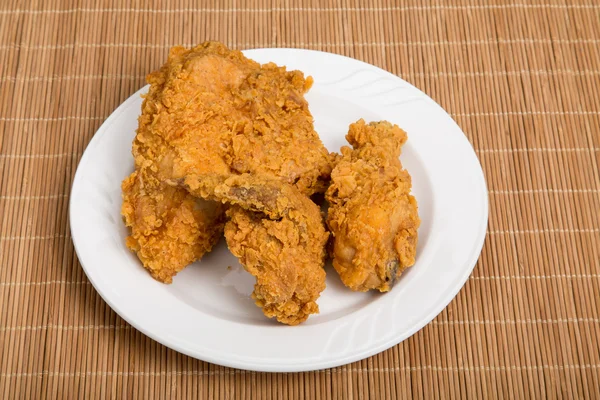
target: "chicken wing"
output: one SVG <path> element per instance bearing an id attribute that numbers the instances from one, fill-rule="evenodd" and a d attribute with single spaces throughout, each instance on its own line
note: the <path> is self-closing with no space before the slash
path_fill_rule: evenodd
<path id="1" fill-rule="evenodd" d="M 319 207 L 295 187 L 277 180 L 245 174 L 226 178 L 190 175 L 180 182 L 191 194 L 201 197 L 216 199 L 231 205 L 227 212 L 229 219 L 225 226 L 225 235 L 229 248 L 249 273 L 257 278 L 252 297 L 266 316 L 289 325 L 296 325 L 306 320 L 309 315 L 319 311 L 316 301 L 325 287 L 325 272 L 323 268 L 325 257 L 325 247 L 328 237 Z"/>
<path id="2" fill-rule="evenodd" d="M 417 239 L 417 230 L 420 224 L 416 200 L 411 194 L 411 178 L 399 161 L 401 147 L 407 140 L 406 133 L 397 126 L 386 122 L 378 122 L 367 124 L 362 120 L 350 125 L 346 138 L 353 148 L 345 147 L 341 149 L 342 154 L 331 174 L 331 185 L 325 194 L 329 205 L 327 223 L 333 236 L 333 265 L 345 285 L 354 291 L 366 291 L 376 289 L 382 292 L 389 291 L 394 281 L 404 270 L 415 263 Z"/>
<path id="3" fill-rule="evenodd" d="M 231 174 L 254 173 L 278 179 L 294 185 L 306 195 L 324 191 L 331 169 L 331 158 L 315 132 L 304 94 L 310 87 L 313 80 L 304 78 L 303 74 L 270 64 L 262 66 L 219 43 L 208 42 L 189 50 L 179 47 L 172 48 L 165 66 L 148 76 L 149 91 L 145 98 L 133 147 L 136 171 L 123 182 L 123 201 L 122 213 L 131 233 L 127 240 L 128 247 L 136 252 L 144 265 L 156 279 L 169 283 L 175 274 L 210 250 L 217 240 L 223 227 L 224 207 L 197 200 L 181 189 L 169 188 L 163 182 L 192 174 Z"/>

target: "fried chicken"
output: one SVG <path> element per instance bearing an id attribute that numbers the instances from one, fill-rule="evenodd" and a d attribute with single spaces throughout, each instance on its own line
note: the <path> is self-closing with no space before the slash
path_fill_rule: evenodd
<path id="1" fill-rule="evenodd" d="M 257 278 L 252 297 L 266 316 L 288 325 L 296 325 L 306 320 L 309 315 L 319 311 L 316 301 L 325 287 L 325 272 L 323 268 L 325 257 L 325 247 L 328 237 L 319 207 L 295 187 L 274 179 L 245 174 L 227 177 L 190 175 L 178 183 L 196 196 L 218 200 L 231 205 L 227 212 L 229 219 L 225 226 L 225 235 L 229 248 L 249 273 Z"/>
<path id="2" fill-rule="evenodd" d="M 136 252 L 139 258 L 154 278 L 163 282 L 171 282 L 173 276 L 187 265 L 191 261 L 198 259 L 208 252 L 221 235 L 224 222 L 224 206 L 219 203 L 196 198 L 183 189 L 166 185 L 157 181 L 149 174 L 140 173 L 136 171 L 123 182 L 122 188 L 126 200 L 121 208 L 126 225 L 133 227 L 133 234 L 127 238 L 126 244 L 132 250 Z M 153 179 L 150 183 L 144 179 Z"/>
<path id="3" fill-rule="evenodd" d="M 344 146 L 341 150 L 341 155 L 331 175 L 331 185 L 325 194 L 329 204 L 327 223 L 333 236 L 333 247 L 332 251 L 333 265 L 345 285 L 354 291 L 366 291 L 376 289 L 382 292 L 389 291 L 395 280 L 408 267 L 415 263 L 417 240 L 417 230 L 420 224 L 416 200 L 410 193 L 411 179 L 407 171 L 402 168 L 399 158 L 401 147 L 407 140 L 406 133 L 397 126 L 386 122 L 374 122 L 366 125 L 362 119 L 355 123 L 351 124 L 346 138 L 353 148 Z"/>
<path id="4" fill-rule="evenodd" d="M 123 182 L 123 198 L 122 215 L 132 234 L 127 238 L 127 246 L 137 253 L 143 264 L 156 279 L 170 284 L 173 276 L 212 248 L 223 229 L 224 207 L 198 200 L 179 188 L 168 187 L 163 182 L 192 174 L 231 174 L 252 173 L 281 180 L 294 185 L 306 195 L 324 191 L 331 169 L 331 158 L 313 128 L 313 120 L 303 96 L 312 84 L 311 78 L 305 79 L 302 73 L 269 64 L 263 66 L 244 57 L 241 52 L 230 50 L 220 43 L 208 42 L 189 50 L 179 47 L 172 48 L 167 61 L 161 69 L 150 74 L 147 78 L 150 88 L 143 103 L 133 150 L 136 171 Z"/>

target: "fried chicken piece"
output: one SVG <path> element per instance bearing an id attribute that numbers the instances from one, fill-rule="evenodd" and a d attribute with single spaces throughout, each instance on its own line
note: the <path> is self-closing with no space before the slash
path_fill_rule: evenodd
<path id="1" fill-rule="evenodd" d="M 139 258 L 154 278 L 165 283 L 170 283 L 174 275 L 181 270 L 192 260 L 198 259 L 210 250 L 221 234 L 225 220 L 223 212 L 225 208 L 222 204 L 193 197 L 186 190 L 154 181 L 146 182 L 143 175 L 136 171 L 123 181 L 122 187 L 124 195 L 127 200 L 123 205 L 122 210 L 126 225 L 134 227 L 134 234 L 128 237 L 126 243 L 129 248 L 136 252 Z"/>
<path id="2" fill-rule="evenodd" d="M 141 261 L 156 279 L 169 283 L 176 273 L 211 249 L 223 228 L 224 207 L 200 202 L 180 189 L 166 188 L 165 181 L 193 174 L 236 174 L 249 172 L 274 178 L 296 185 L 304 194 L 323 192 L 331 170 L 331 158 L 313 128 L 313 121 L 304 97 L 312 82 L 297 71 L 288 72 L 285 68 L 269 64 L 262 66 L 219 43 L 208 42 L 189 50 L 179 47 L 171 49 L 168 60 L 161 69 L 150 74 L 147 79 L 151 86 L 145 98 L 133 147 L 136 171 L 124 181 L 122 215 L 132 234 L 127 239 L 127 246 L 137 253 Z"/>
<path id="3" fill-rule="evenodd" d="M 407 171 L 402 168 L 399 158 L 401 147 L 407 140 L 406 133 L 397 126 L 386 122 L 374 122 L 366 125 L 362 119 L 355 123 L 351 124 L 346 138 L 353 148 L 342 147 L 341 156 L 331 175 L 331 185 L 325 194 L 329 204 L 327 223 L 333 236 L 333 265 L 345 285 L 354 291 L 367 291 L 374 288 L 384 293 L 390 290 L 395 279 L 408 267 L 415 263 L 417 240 L 417 230 L 420 224 L 416 201 L 410 193 L 411 179 Z"/>
<path id="4" fill-rule="evenodd" d="M 191 193 L 200 197 L 217 199 L 232 205 L 227 212 L 229 219 L 225 226 L 225 235 L 229 248 L 249 273 L 257 278 L 252 297 L 266 316 L 288 325 L 296 325 L 306 320 L 310 314 L 318 313 L 319 309 L 316 301 L 325 287 L 325 272 L 323 268 L 325 257 L 325 246 L 328 236 L 319 207 L 295 187 L 273 179 L 245 174 L 226 178 L 188 175 L 181 183 Z"/>
<path id="5" fill-rule="evenodd" d="M 136 253 L 142 264 L 156 280 L 166 283 L 172 283 L 172 278 L 189 264 L 199 259 L 212 249 L 222 235 L 225 219 L 225 207 L 221 204 L 196 198 L 192 196 L 183 189 L 170 187 L 160 182 L 149 168 L 139 168 L 122 182 L 123 202 L 121 211 L 125 224 L 130 230 L 130 234 L 126 239 L 126 244 L 129 249 Z"/>

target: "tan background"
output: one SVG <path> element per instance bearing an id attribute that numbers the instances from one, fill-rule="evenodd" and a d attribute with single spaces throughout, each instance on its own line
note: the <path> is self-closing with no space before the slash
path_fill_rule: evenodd
<path id="1" fill-rule="evenodd" d="M 474 0 L 430 4 L 346 1 L 214 1 L 199 5 L 191 1 L 131 2 L 2 1 L 0 14 L 0 398 L 212 397 L 217 398 L 338 398 L 439 397 L 600 398 L 600 169 L 600 4 L 589 0 L 510 4 L 497 0 L 493 6 Z M 413 83 L 441 104 L 464 130 L 480 158 L 489 187 L 490 217 L 486 244 L 472 276 L 453 302 L 430 324 L 405 342 L 369 359 L 324 371 L 294 374 L 270 374 L 239 371 L 194 360 L 159 345 L 125 323 L 98 296 L 86 278 L 74 254 L 67 221 L 70 185 L 81 154 L 103 120 L 123 101 L 144 84 L 144 75 L 162 64 L 170 45 L 197 43 L 214 38 L 234 48 L 299 47 L 344 54 L 380 66 Z"/>

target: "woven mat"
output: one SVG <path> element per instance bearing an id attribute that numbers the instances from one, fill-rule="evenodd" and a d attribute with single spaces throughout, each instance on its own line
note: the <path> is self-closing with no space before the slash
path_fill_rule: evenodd
<path id="1" fill-rule="evenodd" d="M 600 6 L 592 0 L 510 4 L 498 2 L 494 5 L 468 0 L 424 6 L 420 2 L 392 4 L 382 0 L 366 5 L 358 0 L 228 2 L 226 6 L 215 0 L 200 6 L 189 1 L 123 3 L 115 1 L 39 0 L 32 2 L 1 2 L 0 14 L 0 398 L 231 398 L 386 398 L 531 397 L 600 398 Z M 295 374 L 253 373 L 221 367 L 187 357 L 150 340 L 116 315 L 91 287 L 74 253 L 68 225 L 69 190 L 81 154 L 104 119 L 121 103 L 144 84 L 144 75 L 162 64 L 171 45 L 199 43 L 207 39 L 217 39 L 234 48 L 299 47 L 344 54 L 384 68 L 421 88 L 449 111 L 468 136 L 481 161 L 489 188 L 490 216 L 487 240 L 474 273 L 453 302 L 431 323 L 408 340 L 372 358 L 330 370 Z"/>

